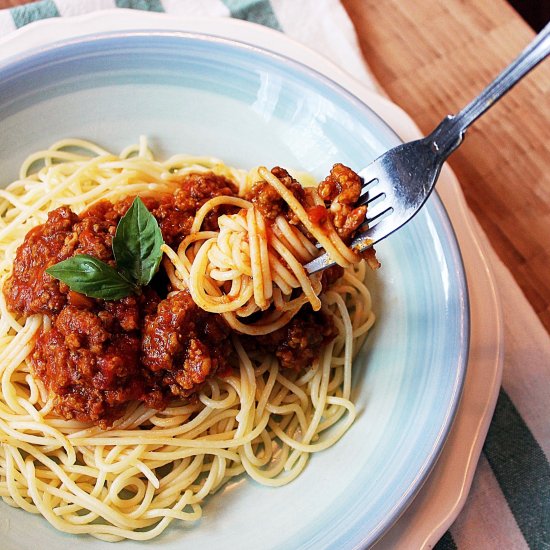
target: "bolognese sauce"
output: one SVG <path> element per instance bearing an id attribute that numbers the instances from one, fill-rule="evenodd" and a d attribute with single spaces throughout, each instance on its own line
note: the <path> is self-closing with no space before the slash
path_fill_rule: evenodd
<path id="1" fill-rule="evenodd" d="M 142 293 L 114 301 L 90 298 L 74 291 L 45 272 L 48 267 L 77 254 L 88 254 L 114 266 L 112 243 L 118 222 L 132 204 L 132 197 L 114 203 L 102 200 L 77 216 L 67 207 L 61 207 L 49 213 L 47 222 L 30 231 L 16 253 L 12 275 L 3 287 L 9 310 L 27 315 L 41 313 L 51 318 L 51 327 L 37 338 L 31 360 L 34 373 L 56 397 L 55 412 L 66 418 L 95 423 L 106 427 L 122 414 L 129 401 L 139 400 L 154 409 L 162 409 L 172 397 L 192 394 L 207 378 L 228 365 L 228 332 L 216 316 L 202 312 L 187 300 L 161 297 L 152 287 L 145 287 Z M 144 203 L 157 219 L 165 241 L 174 244 L 189 232 L 196 210 L 208 199 L 221 194 L 236 194 L 236 186 L 225 178 L 212 174 L 200 175 L 194 174 L 181 180 L 175 193 L 157 198 L 143 197 Z M 215 226 L 219 210 L 206 221 Z M 171 344 L 175 338 L 181 341 L 176 353 Z M 172 353 L 172 360 L 155 361 Z"/>
<path id="2" fill-rule="evenodd" d="M 113 266 L 112 242 L 118 222 L 131 205 L 132 196 L 117 202 L 99 201 L 78 215 L 65 206 L 49 212 L 47 222 L 31 230 L 17 251 L 12 274 L 3 288 L 9 310 L 25 315 L 44 314 L 51 319 L 51 327 L 38 335 L 31 358 L 33 373 L 55 397 L 55 411 L 64 418 L 94 423 L 106 429 L 123 414 L 129 402 L 138 400 L 155 409 L 164 409 L 171 399 L 193 396 L 210 377 L 230 372 L 233 355 L 230 330 L 222 316 L 200 310 L 187 291 L 172 292 L 169 282 L 159 274 L 160 285 L 154 280 L 139 293 L 114 301 L 91 298 L 70 290 L 68 286 L 46 273 L 46 268 L 77 254 L 88 254 Z M 196 211 L 208 200 L 219 195 L 237 196 L 237 187 L 229 179 L 211 172 L 182 176 L 174 193 L 142 198 L 144 204 L 157 220 L 164 240 L 169 246 L 176 246 L 190 231 Z M 311 364 L 323 345 L 335 337 L 336 332 L 329 316 L 304 307 L 288 325 L 267 336 L 243 339 L 245 344 L 275 354 L 283 368 L 301 369 Z M 319 189 L 328 206 L 338 205 L 322 214 L 314 205 L 304 204 L 319 223 L 329 216 L 342 237 L 348 240 L 365 218 L 365 208 L 352 206 L 359 196 L 358 175 L 342 165 L 336 165 Z M 299 222 L 266 182 L 253 186 L 249 198 L 268 220 L 282 213 L 292 225 Z M 301 202 L 305 201 L 304 189 L 284 169 L 276 167 L 272 171 Z M 216 229 L 218 217 L 231 208 L 223 206 L 209 213 L 202 226 L 207 230 Z M 325 271 L 323 281 L 331 283 L 342 274 L 341 267 Z"/>

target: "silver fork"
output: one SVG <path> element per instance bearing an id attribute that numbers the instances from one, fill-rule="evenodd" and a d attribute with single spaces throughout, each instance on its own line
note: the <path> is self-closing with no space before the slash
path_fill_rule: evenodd
<path id="1" fill-rule="evenodd" d="M 550 53 L 550 22 L 524 50 L 517 59 L 502 72 L 483 92 L 456 115 L 448 115 L 431 134 L 422 139 L 402 144 L 386 152 L 359 173 L 364 182 L 359 204 L 368 204 L 365 224 L 367 228 L 352 240 L 351 247 L 359 253 L 375 244 L 407 223 L 420 210 L 433 190 L 443 164 L 448 157 L 462 142 L 466 129 Z M 303 266 L 311 274 L 335 264 L 326 253 Z"/>

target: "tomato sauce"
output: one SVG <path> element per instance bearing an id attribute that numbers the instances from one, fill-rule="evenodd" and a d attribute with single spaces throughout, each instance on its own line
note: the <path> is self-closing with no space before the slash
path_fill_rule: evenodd
<path id="1" fill-rule="evenodd" d="M 16 253 L 12 274 L 3 287 L 8 309 L 21 315 L 43 314 L 51 318 L 51 328 L 38 334 L 31 358 L 33 373 L 55 397 L 55 412 L 63 417 L 108 427 L 125 412 L 128 402 L 139 401 L 154 409 L 163 409 L 173 398 L 187 398 L 197 392 L 209 377 L 229 373 L 235 357 L 229 329 L 222 316 L 205 312 L 196 306 L 187 291 L 173 292 L 162 270 L 140 294 L 113 301 L 91 298 L 70 290 L 68 286 L 46 273 L 47 268 L 77 254 L 89 254 L 115 267 L 111 243 L 119 221 L 131 205 L 133 196 L 117 202 L 99 201 L 78 216 L 67 207 L 61 207 L 49 213 L 47 222 L 31 230 Z M 182 178 L 174 193 L 142 198 L 145 205 L 157 220 L 165 242 L 175 248 L 190 231 L 197 210 L 209 199 L 219 195 L 237 196 L 238 189 L 229 179 L 211 173 L 188 175 Z M 243 337 L 246 348 L 275 354 L 283 368 L 301 369 L 310 365 L 324 344 L 334 338 L 336 331 L 329 317 L 305 306 L 288 325 L 269 335 L 257 338 Z M 299 223 L 282 199 L 264 182 L 253 187 L 248 197 L 269 221 L 281 213 L 293 224 Z M 324 182 L 325 195 L 331 199 L 341 196 L 347 199 L 356 195 L 356 182 L 347 171 L 341 169 Z M 328 214 L 324 208 L 307 203 L 304 189 L 281 167 L 272 171 L 292 192 L 317 223 L 323 221 Z M 217 230 L 219 215 L 235 212 L 234 208 L 221 206 L 208 214 L 203 223 L 205 230 Z M 331 282 L 342 275 L 341 267 L 325 270 L 323 282 Z M 356 211 L 351 225 L 356 226 L 363 220 Z M 349 228 L 344 219 L 341 229 L 346 235 Z M 349 215 L 353 212 L 345 203 Z"/>

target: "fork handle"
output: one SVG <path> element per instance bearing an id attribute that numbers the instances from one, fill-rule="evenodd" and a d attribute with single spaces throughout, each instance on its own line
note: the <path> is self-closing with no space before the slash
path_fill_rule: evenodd
<path id="1" fill-rule="evenodd" d="M 429 137 L 432 142 L 432 149 L 444 158 L 448 157 L 461 143 L 465 132 L 468 127 L 516 84 L 520 80 L 538 64 L 546 58 L 550 52 L 550 22 L 544 28 L 513 62 L 505 69 L 474 99 L 456 115 L 450 115 L 445 118 Z"/>

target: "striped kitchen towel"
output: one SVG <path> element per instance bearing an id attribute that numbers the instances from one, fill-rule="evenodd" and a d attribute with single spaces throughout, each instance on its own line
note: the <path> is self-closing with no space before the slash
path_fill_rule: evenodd
<path id="1" fill-rule="evenodd" d="M 456 549 L 463 550 L 523 549 L 550 550 L 550 417 L 550 385 L 546 376 L 550 362 L 550 348 L 548 336 L 536 318 L 532 319 L 530 308 L 509 273 L 495 257 L 497 282 L 506 298 L 503 304 L 507 346 L 503 384 L 469 497 L 461 514 L 436 546 L 438 550 Z M 27 24 L 44 18 L 80 15 L 103 9 L 128 8 L 194 17 L 233 17 L 265 25 L 283 32 L 324 55 L 349 71 L 373 90 L 376 85 L 362 57 L 352 24 L 339 0 L 46 0 L 0 10 L 0 38 Z"/>
<path id="2" fill-rule="evenodd" d="M 371 89 L 375 89 L 375 85 L 362 57 L 352 23 L 338 0 L 261 0 L 43 0 L 0 11 L 0 37 L 31 22 L 45 18 L 81 15 L 103 9 L 123 8 L 165 13 L 178 16 L 195 17 L 232 17 L 264 25 L 283 32 L 294 39 L 316 50 L 340 66 L 345 66 L 347 70 Z"/>

